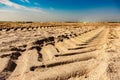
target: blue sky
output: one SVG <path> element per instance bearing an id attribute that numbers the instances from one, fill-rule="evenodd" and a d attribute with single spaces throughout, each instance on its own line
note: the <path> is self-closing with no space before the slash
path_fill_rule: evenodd
<path id="1" fill-rule="evenodd" d="M 0 21 L 89 21 L 87 22 L 92 21 L 120 21 L 120 0 L 0 0 Z"/>

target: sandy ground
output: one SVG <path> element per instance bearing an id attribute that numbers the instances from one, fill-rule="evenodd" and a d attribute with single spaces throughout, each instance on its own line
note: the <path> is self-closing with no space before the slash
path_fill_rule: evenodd
<path id="1" fill-rule="evenodd" d="M 75 27 L 63 27 L 58 27 L 38 28 L 40 27 L 34 28 L 25 29 L 27 28 L 14 30 L 14 28 L 6 31 L 5 29 L 0 31 L 0 80 L 120 80 L 120 47 L 119 49 L 120 43 L 120 27 L 111 27 L 104 25 L 102 25 L 98 27 L 89 25 L 88 27 L 82 26 L 74 25 Z"/>

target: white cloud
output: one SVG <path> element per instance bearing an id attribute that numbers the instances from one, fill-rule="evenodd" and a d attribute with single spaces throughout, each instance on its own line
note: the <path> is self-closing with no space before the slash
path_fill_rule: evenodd
<path id="1" fill-rule="evenodd" d="M 22 9 L 30 11 L 38 12 L 42 13 L 46 13 L 40 9 L 33 8 L 29 8 L 19 4 L 12 2 L 9 0 L 0 0 L 0 3 L 4 4 L 10 7 L 12 7 L 18 9 Z M 28 0 L 23 0 L 26 1 L 30 1 Z"/>
<path id="2" fill-rule="evenodd" d="M 55 19 L 52 17 L 54 15 L 49 16 L 48 12 L 47 14 L 41 14 L 38 12 L 34 12 L 21 10 L 15 9 L 8 9 L 10 10 L 6 9 L 0 9 L 0 21 L 49 21 L 50 17 L 51 19 Z"/>
<path id="3" fill-rule="evenodd" d="M 12 2 L 8 0 L 0 0 L 0 3 L 4 4 L 8 6 L 13 7 L 17 9 L 23 8 L 25 7 L 18 4 Z"/>
<path id="4" fill-rule="evenodd" d="M 20 1 L 30 3 L 30 1 L 28 0 L 22 0 Z"/>

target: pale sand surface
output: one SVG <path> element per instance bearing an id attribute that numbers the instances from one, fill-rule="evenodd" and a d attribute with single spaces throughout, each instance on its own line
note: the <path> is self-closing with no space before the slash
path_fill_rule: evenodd
<path id="1" fill-rule="evenodd" d="M 120 23 L 14 23 L 11 22 L 7 23 L 0 23 L 0 80 L 120 80 Z"/>

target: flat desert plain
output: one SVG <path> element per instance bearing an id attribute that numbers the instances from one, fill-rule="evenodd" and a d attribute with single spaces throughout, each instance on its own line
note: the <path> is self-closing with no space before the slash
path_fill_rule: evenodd
<path id="1" fill-rule="evenodd" d="M 52 22 L 41 23 L 39 22 L 0 22 L 0 80 L 120 80 L 120 23 L 106 23 L 108 22 L 100 23 L 86 23 L 88 22 L 80 23 L 68 23 L 62 22 L 64 23 Z"/>

